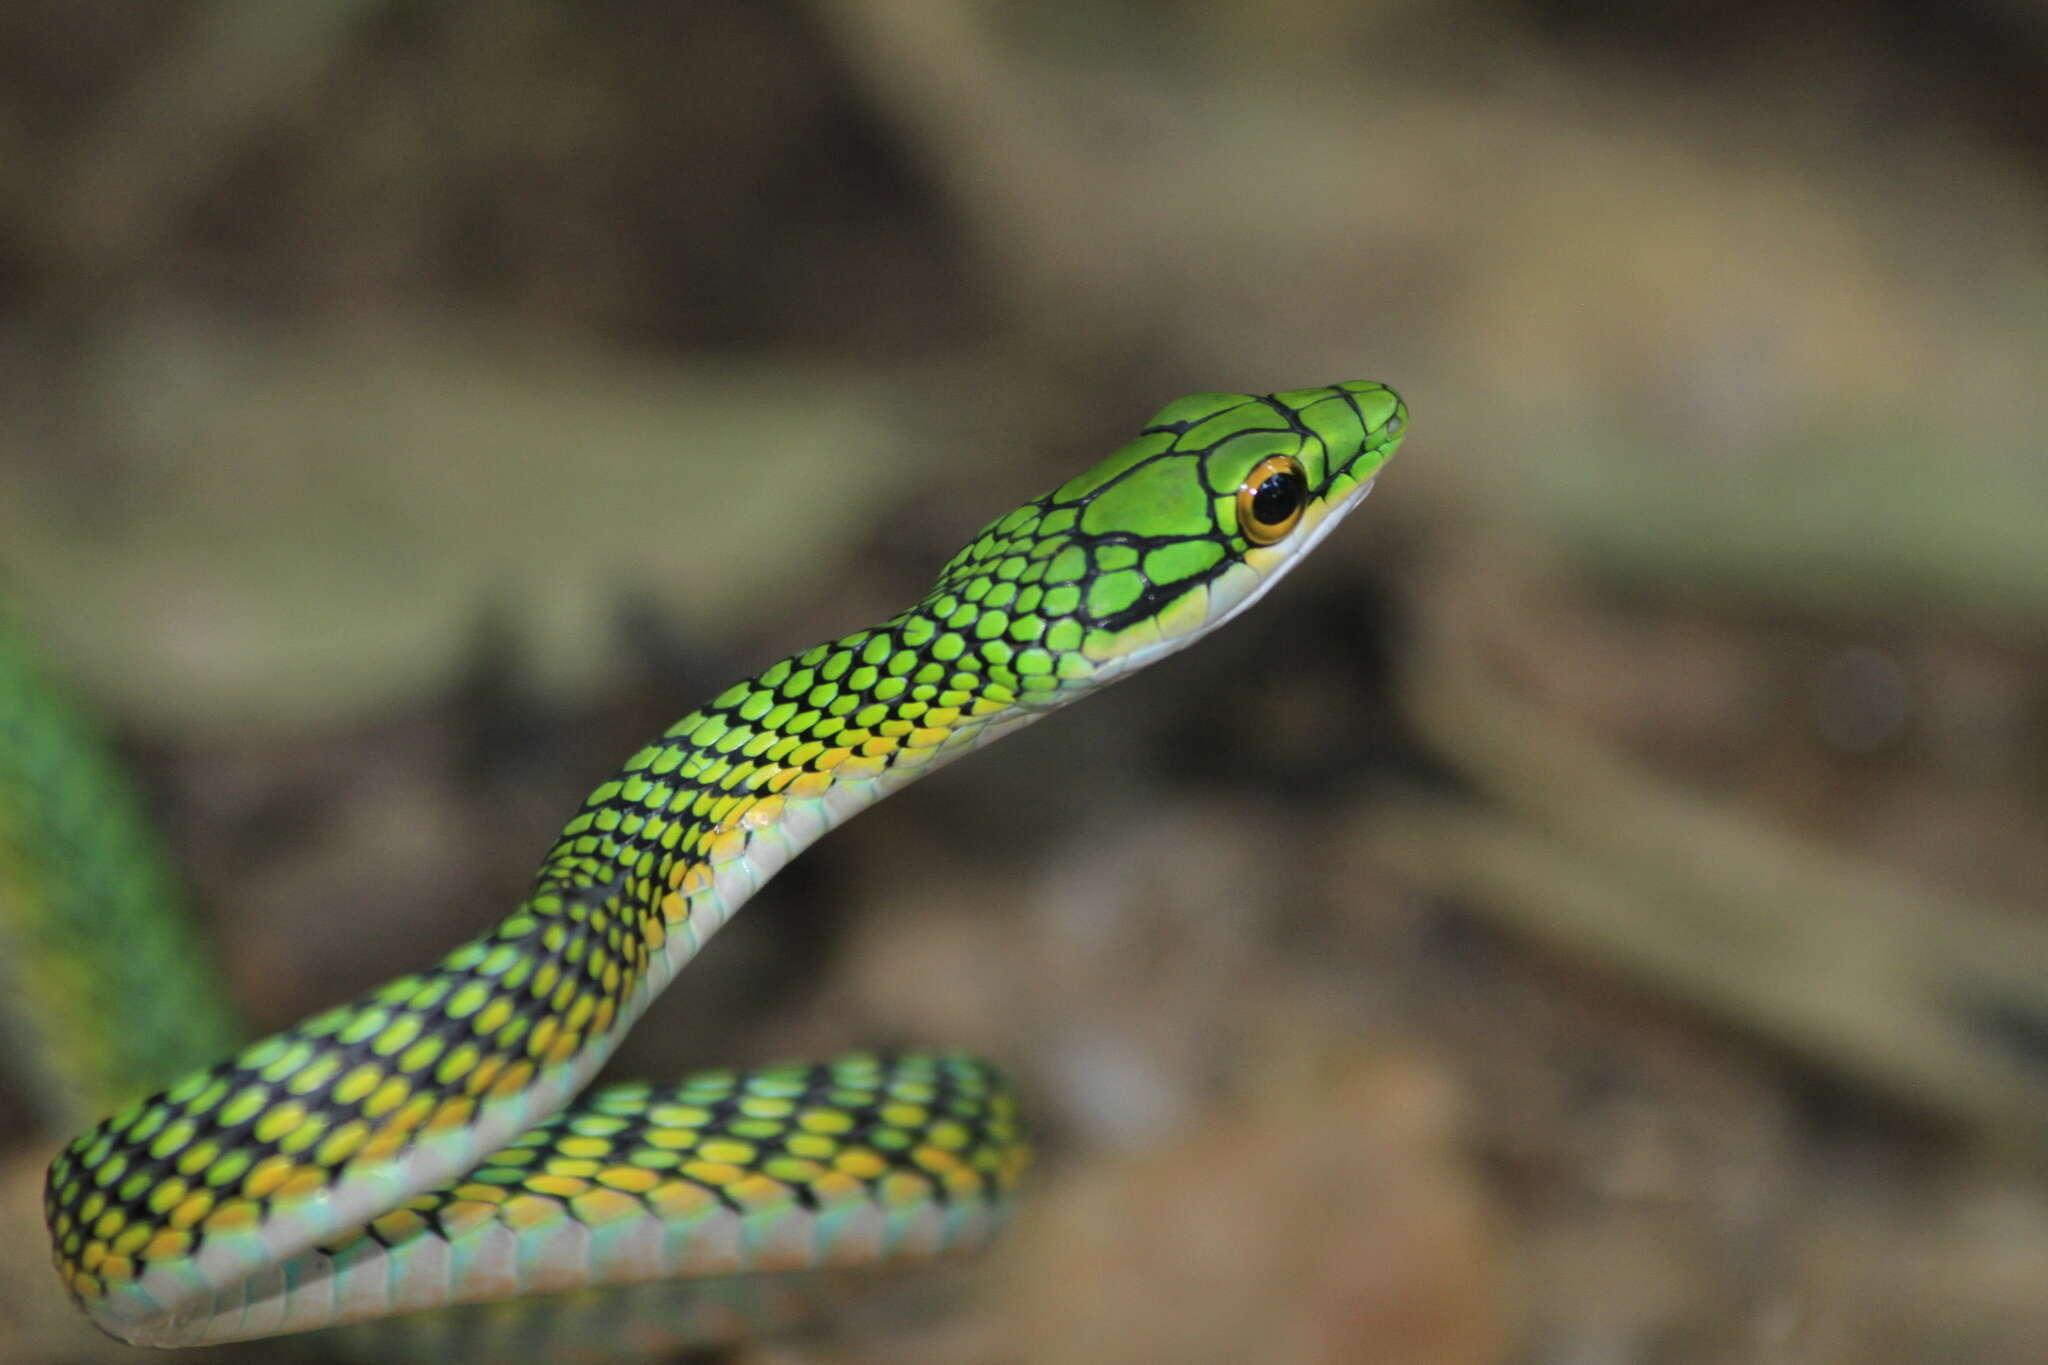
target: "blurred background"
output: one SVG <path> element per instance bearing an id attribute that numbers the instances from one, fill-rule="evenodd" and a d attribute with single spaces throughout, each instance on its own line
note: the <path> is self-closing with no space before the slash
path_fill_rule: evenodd
<path id="1" fill-rule="evenodd" d="M 1414 433 L 1368 505 L 1258 611 L 1190 654 L 898 796 L 788 870 L 670 992 L 613 1068 L 633 1076 L 909 1042 L 968 1044 L 1005 1062 L 1031 1101 L 1043 1158 L 1015 1232 L 943 1313 L 860 1315 L 708 1358 L 739 1362 L 1396 1362 L 1423 1365 L 2015 1362 L 2048 1358 L 2048 462 L 2048 11 L 2014 0 L 1809 4 L 1780 0 L 1308 0 L 988 4 L 334 0 L 16 0 L 0 8 L 0 577 L 9 609 L 108 724 L 144 786 L 247 1018 L 275 1027 L 435 955 L 504 913 L 567 812 L 641 740 L 738 675 L 895 610 L 982 521 L 1098 459 L 1179 393 L 1385 379 L 1408 397 Z M 139 1359 L 69 1322 L 34 1236 L 19 1234 L 21 1273 L 0 1286 L 0 1359 Z M 31 1170 L 54 1138 L 0 1097 L 0 1138 Z"/>

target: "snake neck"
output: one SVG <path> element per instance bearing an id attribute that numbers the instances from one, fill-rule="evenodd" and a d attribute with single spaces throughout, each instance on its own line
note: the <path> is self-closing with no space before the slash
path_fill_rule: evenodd
<path id="1" fill-rule="evenodd" d="M 582 973 L 616 1000 L 610 939 L 619 938 L 621 968 L 678 968 L 768 877 L 820 835 L 891 792 L 1069 700 L 1090 684 L 1088 667 L 1019 671 L 1019 652 L 997 641 L 970 650 L 935 617 L 931 598 L 893 619 L 782 659 L 676 722 L 592 793 L 543 862 L 527 905 L 503 927 L 522 936 L 546 919 L 572 926 L 551 936 L 557 951 L 584 940 Z M 594 1005 L 588 1023 L 600 1031 L 610 1023 L 610 1010 Z"/>

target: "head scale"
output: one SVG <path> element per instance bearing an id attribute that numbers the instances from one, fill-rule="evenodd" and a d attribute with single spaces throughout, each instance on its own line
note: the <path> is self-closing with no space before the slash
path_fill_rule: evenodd
<path id="1" fill-rule="evenodd" d="M 1181 398 L 1160 410 L 1137 438 L 1088 471 L 990 524 L 948 564 L 932 591 L 913 611 L 997 647 L 1003 672 L 1015 672 L 1023 701 L 1055 702 L 1079 687 L 1112 679 L 1200 637 L 1253 602 L 1362 498 L 1405 434 L 1406 409 L 1394 391 L 1378 383 L 1354 382 L 1264 396 L 1212 393 Z"/>

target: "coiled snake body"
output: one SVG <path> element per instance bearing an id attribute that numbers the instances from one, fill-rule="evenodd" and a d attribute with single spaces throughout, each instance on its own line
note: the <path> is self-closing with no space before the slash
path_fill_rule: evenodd
<path id="1" fill-rule="evenodd" d="M 990 1235 L 1027 1160 L 1013 1101 L 984 1064 L 953 1053 L 874 1057 L 581 1092 L 646 1005 L 771 874 L 822 833 L 920 775 L 1195 640 L 1251 604 L 1359 501 L 1406 431 L 1402 402 L 1381 384 L 1358 382 L 1271 395 L 1201 394 L 1167 405 L 1134 440 L 1090 470 L 991 523 L 949 562 L 924 598 L 889 620 L 776 662 L 678 721 L 591 794 L 544 860 L 525 901 L 497 927 L 426 967 L 260 1041 L 121 1110 L 71 1141 L 49 1168 L 45 1206 L 59 1274 L 78 1304 L 108 1333 L 138 1344 L 183 1345 L 290 1332 L 439 1306 L 668 1277 L 861 1264 L 974 1245 Z"/>

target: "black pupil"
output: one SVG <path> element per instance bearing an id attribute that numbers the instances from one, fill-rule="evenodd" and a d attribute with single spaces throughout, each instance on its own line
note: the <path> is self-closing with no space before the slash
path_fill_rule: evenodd
<path id="1" fill-rule="evenodd" d="M 1261 483 L 1253 494 L 1251 508 L 1254 519 L 1262 525 L 1276 525 L 1285 521 L 1293 515 L 1299 507 L 1303 491 L 1300 478 L 1290 471 L 1272 473 Z"/>

